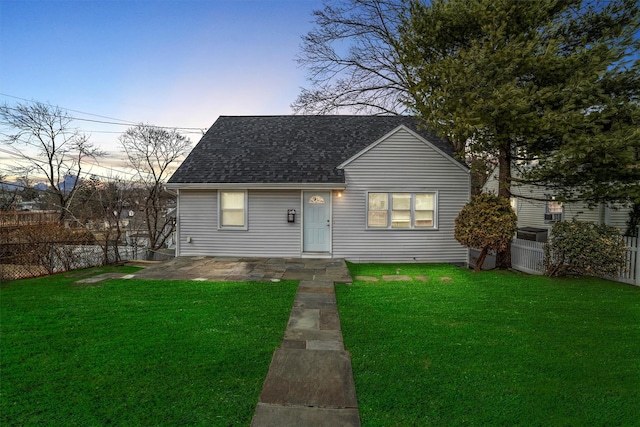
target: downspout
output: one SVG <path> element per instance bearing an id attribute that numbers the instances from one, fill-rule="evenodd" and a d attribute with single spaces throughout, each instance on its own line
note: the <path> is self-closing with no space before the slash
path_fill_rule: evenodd
<path id="1" fill-rule="evenodd" d="M 180 244 L 179 225 L 180 207 L 179 188 L 176 192 L 166 187 L 165 184 L 164 189 L 165 191 L 176 196 L 176 205 L 175 228 L 174 232 L 175 234 L 175 257 L 178 257 L 180 253 Z"/>

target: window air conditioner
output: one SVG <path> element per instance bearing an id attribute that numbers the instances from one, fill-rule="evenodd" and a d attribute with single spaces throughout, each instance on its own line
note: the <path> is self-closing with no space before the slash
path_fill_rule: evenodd
<path id="1" fill-rule="evenodd" d="M 547 222 L 557 222 L 562 220 L 562 214 L 560 213 L 546 213 L 544 216 L 544 220 Z"/>

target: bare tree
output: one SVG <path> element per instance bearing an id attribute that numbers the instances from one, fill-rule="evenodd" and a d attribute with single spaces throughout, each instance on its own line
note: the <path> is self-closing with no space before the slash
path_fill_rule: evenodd
<path id="1" fill-rule="evenodd" d="M 0 211 L 7 211 L 14 210 L 18 197 L 18 187 L 13 186 L 9 183 L 5 181 L 7 175 L 0 173 Z"/>
<path id="2" fill-rule="evenodd" d="M 91 178 L 83 181 L 77 195 L 74 205 L 74 215 L 93 232 L 94 237 L 103 250 L 103 263 L 120 262 L 120 254 L 118 248 L 125 227 L 130 218 L 126 213 L 130 210 L 133 183 L 117 177 L 109 179 L 100 179 L 93 175 Z"/>
<path id="3" fill-rule="evenodd" d="M 59 222 L 63 223 L 69 212 L 69 208 L 78 188 L 78 184 L 82 176 L 84 163 L 89 158 L 96 158 L 104 154 L 89 142 L 88 136 L 72 126 L 73 120 L 63 109 L 37 102 L 31 103 L 18 103 L 12 106 L 5 104 L 0 106 L 0 123 L 4 142 L 13 146 L 21 161 L 20 166 L 16 166 L 16 172 L 29 177 L 33 174 L 41 175 L 47 181 L 49 193 L 55 201 L 56 207 L 59 211 Z M 30 154 L 30 149 L 35 150 L 35 155 Z"/>
<path id="4" fill-rule="evenodd" d="M 20 190 L 20 196 L 23 201 L 37 201 L 38 198 L 39 200 L 40 192 L 35 188 L 35 184 L 31 176 L 24 175 L 16 177 L 16 185 Z"/>
<path id="5" fill-rule="evenodd" d="M 302 51 L 297 60 L 300 65 L 308 69 L 311 88 L 304 88 L 292 106 L 295 112 L 310 114 L 328 114 L 344 110 L 369 114 L 399 114 L 406 111 L 406 101 L 411 75 L 399 59 L 398 48 L 398 29 L 401 24 L 404 11 L 404 2 L 399 0 L 350 0 L 332 1 L 324 0 L 324 9 L 314 11 L 315 28 L 303 37 Z"/>
<path id="6" fill-rule="evenodd" d="M 175 224 L 172 217 L 168 213 L 170 202 L 175 200 L 174 196 L 165 190 L 163 185 L 173 170 L 174 163 L 184 156 L 191 147 L 191 141 L 173 129 L 160 128 L 145 124 L 140 124 L 130 128 L 119 138 L 131 167 L 136 170 L 144 191 L 144 210 L 145 220 L 149 241 L 149 250 L 154 251 L 163 247 L 168 238 L 175 229 Z"/>

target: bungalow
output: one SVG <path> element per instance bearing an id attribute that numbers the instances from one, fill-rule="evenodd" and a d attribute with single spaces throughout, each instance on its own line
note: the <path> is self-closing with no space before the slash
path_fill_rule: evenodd
<path id="1" fill-rule="evenodd" d="M 264 116 L 242 117 L 220 116 L 169 180 L 166 187 L 178 193 L 176 256 L 326 257 L 344 258 L 354 262 L 468 262 L 468 251 L 454 239 L 454 218 L 470 197 L 470 177 L 467 166 L 455 159 L 448 144 L 431 133 L 418 127 L 415 119 L 402 116 Z"/>

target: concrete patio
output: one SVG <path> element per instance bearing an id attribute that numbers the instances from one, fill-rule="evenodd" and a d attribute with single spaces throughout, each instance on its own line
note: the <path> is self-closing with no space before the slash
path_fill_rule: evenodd
<path id="1" fill-rule="evenodd" d="M 134 275 L 139 278 L 178 280 L 240 281 L 309 280 L 313 281 L 321 278 L 332 283 L 351 283 L 352 280 L 344 260 L 338 259 L 267 258 L 237 257 L 212 257 L 198 256 L 196 257 L 179 257 L 163 262 L 145 262 L 138 265 L 146 267 Z"/>

